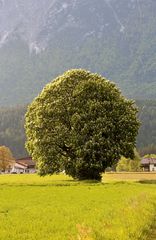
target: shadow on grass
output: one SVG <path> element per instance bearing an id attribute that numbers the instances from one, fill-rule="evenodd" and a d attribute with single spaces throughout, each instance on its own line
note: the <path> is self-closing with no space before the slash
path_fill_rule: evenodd
<path id="1" fill-rule="evenodd" d="M 94 180 L 84 180 L 80 181 L 76 180 L 56 180 L 54 181 L 53 181 L 45 183 L 37 183 L 33 182 L 27 183 L 21 182 L 21 183 L 19 182 L 15 183 L 17 182 L 11 183 L 5 183 L 5 182 L 0 184 L 0 188 L 1 186 L 3 187 L 5 186 L 10 187 L 14 186 L 15 187 L 25 187 L 23 186 L 28 187 L 64 187 L 81 186 L 94 186 L 106 184 L 108 183 L 104 183 Z"/>
<path id="2" fill-rule="evenodd" d="M 144 180 L 139 180 L 138 183 L 145 184 L 156 184 L 156 180 L 148 180 L 144 179 L 146 180 L 142 179 Z"/>
<path id="3" fill-rule="evenodd" d="M 104 181 L 90 180 L 81 180 L 73 179 L 70 179 L 66 180 L 54 180 L 46 182 L 37 182 L 33 181 L 27 182 L 6 182 L 0 183 L 0 187 L 5 187 L 3 186 L 12 187 L 50 187 L 67 187 L 82 186 L 86 187 L 90 186 L 94 187 L 99 186 L 107 186 L 111 185 L 115 186 L 122 185 L 131 185 L 135 183 L 148 184 L 156 184 L 156 180 L 145 180 L 135 181 L 131 182 L 122 180 L 120 181 L 116 181 L 110 182 L 103 180 Z"/>

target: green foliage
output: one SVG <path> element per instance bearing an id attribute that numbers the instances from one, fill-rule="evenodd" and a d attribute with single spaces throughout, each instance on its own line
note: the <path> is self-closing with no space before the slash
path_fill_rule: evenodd
<path id="1" fill-rule="evenodd" d="M 144 158 L 156 158 L 156 154 L 146 154 L 145 156 L 144 154 Z"/>
<path id="2" fill-rule="evenodd" d="M 27 156 L 27 153 L 24 147 L 25 140 L 24 123 L 24 115 L 26 111 L 26 107 L 24 106 L 17 106 L 19 107 L 1 108 L 0 111 L 0 144 L 3 145 L 8 146 L 11 150 L 12 151 L 14 156 L 17 157 L 22 157 Z"/>
<path id="3" fill-rule="evenodd" d="M 139 108 L 139 112 L 138 116 L 140 120 L 141 124 L 141 125 L 137 139 L 137 148 L 138 148 L 141 155 L 142 156 L 149 153 L 154 154 L 156 154 L 156 102 L 154 99 L 153 101 L 149 100 L 145 100 L 143 101 L 136 101 L 136 103 Z"/>
<path id="4" fill-rule="evenodd" d="M 124 157 L 121 157 L 121 158 L 118 163 L 116 169 L 118 171 L 127 171 L 125 172 L 129 171 L 129 160 Z"/>
<path id="5" fill-rule="evenodd" d="M 78 179 L 101 179 L 100 175 L 106 168 L 111 166 L 119 160 L 121 155 L 128 157 L 133 157 L 133 151 L 135 144 L 135 140 L 139 125 L 136 116 L 137 110 L 134 106 L 133 102 L 124 98 L 114 84 L 97 74 L 93 74 L 84 70 L 70 70 L 65 73 L 46 86 L 41 93 L 32 103 L 29 107 L 26 116 L 26 130 L 27 140 L 26 147 L 32 157 L 38 160 L 38 165 L 41 175 L 50 174 L 65 169 L 66 173 Z"/>
<path id="6" fill-rule="evenodd" d="M 0 143 L 9 147 L 12 151 L 14 156 L 17 157 L 22 157 L 27 155 L 27 153 L 24 146 L 25 141 L 24 122 L 24 116 L 26 111 L 26 107 L 24 106 L 17 106 L 19 107 L 0 108 Z M 156 101 L 151 101 L 147 100 L 149 101 L 136 101 L 136 103 L 139 109 L 138 118 L 140 119 L 141 125 L 138 136 L 137 137 L 137 149 L 138 149 L 141 156 L 143 156 L 150 153 L 151 154 L 156 154 L 156 120 L 155 122 L 156 116 Z"/>
<path id="7" fill-rule="evenodd" d="M 134 159 L 133 159 L 122 157 L 121 158 L 117 165 L 116 170 L 120 172 L 121 171 L 131 172 L 135 172 L 140 171 L 140 163 L 141 159 L 138 152 L 135 149 L 135 155 Z"/>

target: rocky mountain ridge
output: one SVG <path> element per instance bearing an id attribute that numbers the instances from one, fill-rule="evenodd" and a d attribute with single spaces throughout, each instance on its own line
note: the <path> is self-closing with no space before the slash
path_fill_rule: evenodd
<path id="1" fill-rule="evenodd" d="M 0 84 L 4 87 L 0 89 L 0 105 L 16 104 L 29 102 L 41 89 L 45 84 L 58 74 L 70 68 L 86 68 L 92 71 L 101 73 L 118 84 L 127 96 L 135 98 L 154 98 L 156 94 L 156 86 L 155 79 L 156 68 L 155 64 L 156 56 L 155 52 L 156 48 L 155 44 L 156 36 L 156 1 L 152 0 L 97 0 L 56 0 L 0 0 Z"/>

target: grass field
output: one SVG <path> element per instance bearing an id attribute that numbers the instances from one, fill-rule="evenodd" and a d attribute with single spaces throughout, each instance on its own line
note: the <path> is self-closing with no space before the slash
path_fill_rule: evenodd
<path id="1" fill-rule="evenodd" d="M 149 175 L 145 182 L 135 182 L 136 178 L 132 174 L 133 181 L 126 181 L 126 175 L 119 174 L 117 178 L 114 174 L 105 174 L 103 183 L 98 183 L 89 181 L 83 182 L 77 182 L 66 176 L 60 175 L 42 178 L 36 175 L 0 175 L 0 240 L 145 240 L 150 240 L 150 228 L 153 224 L 154 219 L 156 215 L 156 186 L 154 178 L 153 180 L 154 175 Z M 137 181 L 145 179 L 142 175 L 137 177 Z"/>

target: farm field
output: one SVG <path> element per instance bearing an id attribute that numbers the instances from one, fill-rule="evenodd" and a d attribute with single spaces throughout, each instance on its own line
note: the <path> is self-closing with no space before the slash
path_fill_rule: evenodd
<path id="1" fill-rule="evenodd" d="M 156 184 L 152 174 L 152 182 L 149 174 L 145 182 L 139 181 L 145 178 L 139 175 L 137 181 L 125 181 L 126 176 L 118 173 L 122 176 L 120 180 L 116 178 L 115 174 L 105 174 L 103 183 L 98 183 L 91 181 L 85 181 L 81 182 L 75 181 L 68 177 L 63 175 L 57 175 L 44 177 L 40 177 L 36 175 L 0 175 L 0 240 L 90 240 L 148 240 L 153 239 L 149 230 L 153 224 L 156 214 Z"/>
<path id="2" fill-rule="evenodd" d="M 110 173 L 112 172 L 108 173 L 106 173 L 103 178 L 104 178 L 104 180 L 109 182 L 112 181 L 138 181 L 144 183 L 142 182 L 146 183 L 150 183 L 155 182 L 156 184 L 156 172 L 119 172 L 121 173 L 117 172 Z"/>

